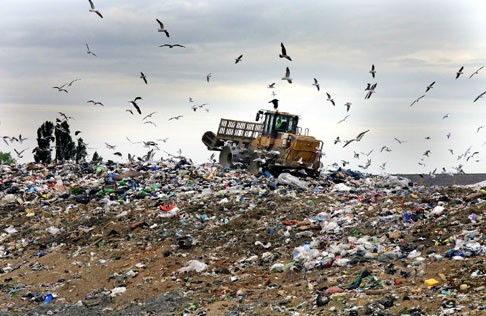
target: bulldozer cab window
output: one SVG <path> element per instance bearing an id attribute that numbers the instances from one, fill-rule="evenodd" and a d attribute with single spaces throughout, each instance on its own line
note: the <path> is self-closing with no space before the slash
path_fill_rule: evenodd
<path id="1" fill-rule="evenodd" d="M 280 132 L 295 133 L 296 127 L 296 122 L 295 122 L 293 117 L 280 115 L 276 116 L 275 124 L 275 128 L 276 132 Z"/>

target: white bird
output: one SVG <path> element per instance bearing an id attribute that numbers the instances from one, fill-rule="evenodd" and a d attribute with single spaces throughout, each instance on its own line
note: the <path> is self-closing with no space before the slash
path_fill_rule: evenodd
<path id="1" fill-rule="evenodd" d="M 174 120 L 172 119 L 178 120 L 184 116 L 180 115 L 177 115 L 179 116 L 175 116 L 168 119 L 169 120 Z"/>
<path id="2" fill-rule="evenodd" d="M 350 115 L 349 114 L 347 115 L 341 120 L 337 122 L 338 124 L 344 122 Z"/>
<path id="3" fill-rule="evenodd" d="M 485 67 L 483 66 L 482 66 L 479 68 L 469 76 L 469 79 L 475 75 L 478 74 L 479 71 Z"/>
<path id="4" fill-rule="evenodd" d="M 103 18 L 102 14 L 97 10 L 96 9 L 92 1 L 93 0 L 88 0 L 90 4 L 91 9 L 89 9 L 89 12 L 93 12 L 95 13 L 102 18 Z"/>
<path id="5" fill-rule="evenodd" d="M 158 19 L 155 20 L 157 21 L 159 25 L 158 32 L 164 32 L 168 38 L 169 36 L 170 38 L 169 33 L 164 27 L 164 24 Z"/>
<path id="6" fill-rule="evenodd" d="M 282 80 L 286 80 L 289 82 L 287 83 L 292 83 L 292 79 L 290 77 L 290 71 L 288 67 L 286 67 L 286 70 L 285 75 L 282 79 Z"/>

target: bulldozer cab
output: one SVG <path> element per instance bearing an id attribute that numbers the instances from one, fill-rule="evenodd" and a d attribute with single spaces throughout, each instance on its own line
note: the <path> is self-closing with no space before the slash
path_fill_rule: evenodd
<path id="1" fill-rule="evenodd" d="M 297 130 L 298 116 L 286 113 L 283 113 L 270 111 L 262 112 L 258 112 L 265 115 L 264 119 L 262 135 L 276 137 L 278 133 L 287 133 L 296 134 Z"/>

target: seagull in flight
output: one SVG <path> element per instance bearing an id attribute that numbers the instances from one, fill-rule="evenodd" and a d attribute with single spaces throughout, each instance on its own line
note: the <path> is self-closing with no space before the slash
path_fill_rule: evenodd
<path id="1" fill-rule="evenodd" d="M 375 66 L 373 63 L 370 71 L 369 71 L 371 74 L 374 79 L 376 74 Z"/>
<path id="2" fill-rule="evenodd" d="M 469 79 L 473 77 L 475 75 L 477 75 L 480 70 L 484 68 L 484 66 L 482 66 L 479 68 L 469 76 Z"/>
<path id="3" fill-rule="evenodd" d="M 157 21 L 159 25 L 158 32 L 164 32 L 168 38 L 169 36 L 170 38 L 169 33 L 164 27 L 164 24 L 158 19 L 155 20 Z"/>
<path id="4" fill-rule="evenodd" d="M 158 113 L 156 112 L 151 112 L 151 113 L 145 116 L 142 120 L 142 121 L 148 118 L 152 117 L 152 115 Z"/>
<path id="5" fill-rule="evenodd" d="M 460 66 L 462 67 L 456 72 L 456 78 L 454 79 L 458 79 L 461 74 L 463 74 L 463 72 L 464 66 Z"/>
<path id="6" fill-rule="evenodd" d="M 235 60 L 235 64 L 239 63 L 242 59 L 243 55 L 238 56 Z"/>
<path id="7" fill-rule="evenodd" d="M 106 147 L 111 150 L 115 150 L 116 149 L 116 145 L 111 145 L 106 142 L 105 143 Z"/>
<path id="8" fill-rule="evenodd" d="M 350 139 L 352 140 L 347 140 L 343 146 L 343 148 L 350 144 L 351 142 L 356 141 L 356 142 L 360 141 L 367 132 L 369 132 L 369 129 L 359 133 L 356 137 L 357 138 Z"/>
<path id="9" fill-rule="evenodd" d="M 348 113 L 350 108 L 352 104 L 352 103 L 348 102 L 343 105 L 346 106 L 346 110 Z"/>
<path id="10" fill-rule="evenodd" d="M 449 117 L 450 113 L 445 114 L 442 118 L 443 119 L 445 119 Z"/>
<path id="11" fill-rule="evenodd" d="M 411 108 L 415 103 L 416 103 L 420 101 L 420 98 L 421 100 L 424 96 L 425 98 L 425 95 L 423 95 L 413 101 L 410 105 Z"/>
<path id="12" fill-rule="evenodd" d="M 345 121 L 350 115 L 349 113 L 348 115 L 347 115 L 341 120 L 337 122 L 338 124 Z"/>
<path id="13" fill-rule="evenodd" d="M 155 128 L 156 126 L 156 124 L 152 121 L 145 121 L 144 124 L 152 124 Z"/>
<path id="14" fill-rule="evenodd" d="M 291 84 L 292 83 L 292 79 L 290 77 L 290 71 L 288 67 L 286 67 L 286 69 L 285 76 L 281 79 L 283 80 L 287 80 L 289 84 L 290 83 Z"/>
<path id="15" fill-rule="evenodd" d="M 286 49 L 283 43 L 281 43 L 281 54 L 279 54 L 280 59 L 281 58 L 285 58 L 289 60 L 290 61 L 292 61 L 291 57 L 288 55 L 287 54 Z"/>
<path id="16" fill-rule="evenodd" d="M 370 99 L 370 98 L 375 91 L 374 91 L 377 85 L 377 83 L 375 83 L 371 85 L 369 83 L 367 87 L 368 88 L 364 89 L 368 91 L 366 95 L 365 94 L 365 99 Z"/>
<path id="17" fill-rule="evenodd" d="M 96 57 L 96 54 L 91 51 L 87 43 L 86 44 L 87 50 L 87 54 L 90 54 Z"/>
<path id="18" fill-rule="evenodd" d="M 159 46 L 160 47 L 167 47 L 171 48 L 178 47 L 184 48 L 186 47 L 180 44 L 164 44 Z"/>
<path id="19" fill-rule="evenodd" d="M 401 140 L 397 139 L 399 138 L 394 137 L 395 140 L 400 144 L 404 143 L 405 142 L 407 141 Z"/>
<path id="20" fill-rule="evenodd" d="M 77 81 L 80 81 L 82 79 L 75 79 L 73 80 L 66 85 L 68 86 L 72 86 L 73 83 Z"/>
<path id="21" fill-rule="evenodd" d="M 359 133 L 355 139 L 357 140 L 355 141 L 360 141 L 367 132 L 369 132 L 369 129 L 365 131 Z"/>
<path id="22" fill-rule="evenodd" d="M 68 121 L 70 119 L 74 119 L 74 117 L 70 116 L 69 116 L 66 114 L 62 112 L 58 112 L 58 114 L 64 118 L 64 120 Z"/>
<path id="23" fill-rule="evenodd" d="M 92 103 L 94 105 L 99 105 L 103 106 L 105 105 L 101 102 L 98 102 L 93 100 L 89 100 L 89 101 L 86 102 L 88 103 Z"/>
<path id="24" fill-rule="evenodd" d="M 212 78 L 212 73 L 208 73 L 210 74 L 207 74 L 206 79 L 208 83 L 209 83 L 211 76 Z"/>
<path id="25" fill-rule="evenodd" d="M 387 152 L 391 152 L 391 149 L 386 145 L 382 146 L 382 147 L 380 151 L 381 152 L 383 152 L 385 150 Z"/>
<path id="26" fill-rule="evenodd" d="M 24 143 L 22 142 L 26 140 L 29 138 L 22 138 L 22 136 L 23 135 L 19 134 L 18 142 L 20 143 Z"/>
<path id="27" fill-rule="evenodd" d="M 272 89 L 275 88 L 275 82 L 274 82 L 270 84 L 269 83 L 268 88 Z"/>
<path id="28" fill-rule="evenodd" d="M 139 73 L 141 74 L 140 77 L 145 83 L 146 84 L 147 84 L 147 80 L 145 74 L 142 72 Z"/>
<path id="29" fill-rule="evenodd" d="M 67 93 L 69 92 L 67 90 L 63 88 L 64 86 L 64 85 L 60 87 L 56 86 L 52 88 L 58 89 L 58 92 L 62 92 L 60 91 Z"/>
<path id="30" fill-rule="evenodd" d="M 141 110 L 137 103 L 135 102 L 138 100 L 142 100 L 142 98 L 140 97 L 136 97 L 133 101 L 129 101 L 129 103 L 131 103 L 135 108 L 140 115 L 142 114 Z"/>
<path id="31" fill-rule="evenodd" d="M 313 87 L 314 85 L 317 89 L 318 92 L 320 90 L 320 86 L 317 79 L 315 77 L 314 80 Z"/>
<path id="32" fill-rule="evenodd" d="M 274 108 L 274 109 L 278 109 L 278 104 L 279 100 L 278 99 L 274 99 L 270 101 L 267 103 L 272 103 Z"/>
<path id="33" fill-rule="evenodd" d="M 177 115 L 179 116 L 175 116 L 168 119 L 169 121 L 174 119 L 177 120 L 178 120 L 184 116 L 180 115 Z"/>
<path id="34" fill-rule="evenodd" d="M 91 1 L 93 0 L 88 0 L 90 4 L 91 9 L 89 9 L 89 12 L 93 12 L 97 14 L 100 18 L 103 18 L 102 14 L 97 10 L 96 9 L 93 2 Z"/>
<path id="35" fill-rule="evenodd" d="M 14 150 L 17 155 L 18 158 L 23 158 L 22 153 L 27 149 L 29 148 L 27 148 L 20 151 L 20 152 L 15 149 Z"/>
<path id="36" fill-rule="evenodd" d="M 366 155 L 368 158 L 370 155 L 374 150 L 375 149 L 371 149 L 368 153 L 361 152 L 361 154 Z"/>
<path id="37" fill-rule="evenodd" d="M 474 99 L 473 103 L 477 101 L 479 99 L 483 97 L 486 93 L 486 91 L 485 91 L 479 95 Z"/>
<path id="38" fill-rule="evenodd" d="M 332 103 L 333 106 L 335 106 L 335 101 L 332 99 L 331 95 L 327 92 L 326 91 L 327 98 L 326 100 Z"/>
<path id="39" fill-rule="evenodd" d="M 428 92 L 431 88 L 432 90 L 432 88 L 435 83 L 435 81 L 434 81 L 426 87 L 426 91 L 424 92 Z"/>

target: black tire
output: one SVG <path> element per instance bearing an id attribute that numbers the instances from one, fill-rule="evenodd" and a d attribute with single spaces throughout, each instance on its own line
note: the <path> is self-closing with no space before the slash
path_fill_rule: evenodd
<path id="1" fill-rule="evenodd" d="M 262 163 L 259 161 L 253 161 L 258 158 L 259 158 L 259 155 L 255 153 L 251 156 L 248 166 L 248 169 L 246 170 L 252 174 L 258 176 L 261 171 Z"/>
<path id="2" fill-rule="evenodd" d="M 230 146 L 225 146 L 221 151 L 219 157 L 219 164 L 224 167 L 231 167 L 233 164 L 233 156 L 232 151 Z"/>

